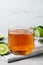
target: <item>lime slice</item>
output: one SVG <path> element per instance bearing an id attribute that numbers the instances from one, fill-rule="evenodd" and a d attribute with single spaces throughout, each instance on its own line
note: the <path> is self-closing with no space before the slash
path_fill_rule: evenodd
<path id="1" fill-rule="evenodd" d="M 0 55 L 2 55 L 7 54 L 9 50 L 6 44 L 0 44 Z"/>
<path id="2" fill-rule="evenodd" d="M 0 34 L 0 40 L 4 38 L 4 35 Z"/>

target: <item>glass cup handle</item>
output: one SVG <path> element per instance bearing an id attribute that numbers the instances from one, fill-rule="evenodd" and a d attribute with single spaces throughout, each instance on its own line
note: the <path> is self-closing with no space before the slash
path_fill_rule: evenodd
<path id="1" fill-rule="evenodd" d="M 34 40 L 38 42 L 40 38 L 39 39 L 40 35 L 39 32 L 37 37 L 34 37 Z"/>

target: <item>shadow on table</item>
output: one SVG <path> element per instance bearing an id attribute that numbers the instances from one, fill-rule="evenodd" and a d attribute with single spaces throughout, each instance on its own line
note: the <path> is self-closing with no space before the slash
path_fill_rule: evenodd
<path id="1" fill-rule="evenodd" d="M 41 53 L 41 54 L 33 56 L 20 59 L 18 59 L 14 61 L 8 62 L 9 63 L 15 62 L 27 59 L 32 58 L 43 56 L 43 53 Z"/>

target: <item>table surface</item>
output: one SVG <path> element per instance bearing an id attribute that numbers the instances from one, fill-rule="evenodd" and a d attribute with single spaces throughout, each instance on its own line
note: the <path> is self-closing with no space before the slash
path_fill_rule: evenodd
<path id="1" fill-rule="evenodd" d="M 3 64 L 8 65 L 43 65 L 43 54 L 41 54 L 30 58 L 18 61 L 10 63 L 8 63 L 2 60 L 0 56 L 0 65 L 5 65 Z"/>
<path id="2" fill-rule="evenodd" d="M 10 63 L 8 63 L 2 60 L 0 56 L 0 65 L 5 65 L 3 64 L 8 65 L 43 65 L 43 54 L 41 54 L 30 58 L 18 61 Z"/>

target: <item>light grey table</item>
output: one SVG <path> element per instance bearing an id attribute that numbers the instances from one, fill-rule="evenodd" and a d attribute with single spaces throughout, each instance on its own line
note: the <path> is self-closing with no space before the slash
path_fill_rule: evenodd
<path id="1" fill-rule="evenodd" d="M 8 63 L 2 60 L 0 56 L 0 65 L 43 65 L 43 54 L 30 58 L 18 61 L 10 63 Z"/>

